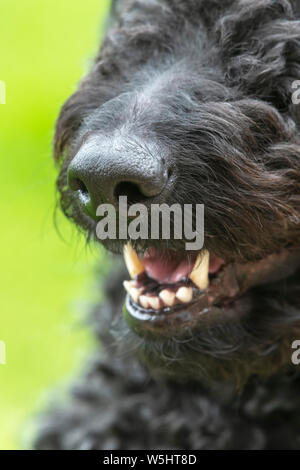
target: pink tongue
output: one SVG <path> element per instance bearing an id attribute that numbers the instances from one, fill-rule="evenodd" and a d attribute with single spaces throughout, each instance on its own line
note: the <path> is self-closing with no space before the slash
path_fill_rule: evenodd
<path id="1" fill-rule="evenodd" d="M 171 284 L 176 283 L 190 274 L 195 264 L 196 260 L 197 254 L 188 257 L 179 262 L 171 253 L 169 253 L 163 255 L 151 248 L 145 254 L 143 262 L 147 275 L 160 283 L 167 283 Z M 216 273 L 224 263 L 224 260 L 216 256 L 212 255 L 210 259 L 209 273 Z"/>
<path id="2" fill-rule="evenodd" d="M 179 261 L 173 257 L 170 253 L 162 255 L 156 252 L 152 248 L 146 252 L 143 261 L 147 275 L 161 283 L 176 283 L 190 274 L 193 268 L 195 261 L 196 257 L 192 256 L 181 261 Z"/>

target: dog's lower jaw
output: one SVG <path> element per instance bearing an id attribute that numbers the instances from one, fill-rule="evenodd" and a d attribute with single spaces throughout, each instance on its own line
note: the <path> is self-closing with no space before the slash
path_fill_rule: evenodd
<path id="1" fill-rule="evenodd" d="M 203 290 L 193 288 L 193 297 L 188 304 L 178 301 L 171 306 L 166 305 L 162 308 L 157 310 L 149 304 L 146 306 L 139 304 L 140 299 L 155 299 L 152 292 L 156 285 L 153 279 L 148 288 L 146 281 L 142 280 L 137 283 L 138 288 L 134 289 L 131 287 L 127 288 L 128 292 L 123 312 L 126 320 L 135 333 L 143 337 L 166 339 L 185 337 L 187 329 L 192 332 L 225 325 L 231 322 L 239 322 L 251 315 L 253 308 L 252 296 L 246 293 L 254 287 L 267 285 L 286 279 L 295 273 L 300 265 L 300 251 L 295 249 L 283 249 L 280 253 L 268 256 L 260 261 L 245 264 L 232 263 L 221 268 L 211 283 Z M 137 257 L 137 264 L 140 276 L 144 268 L 142 263 Z M 142 293 L 144 288 L 145 292 L 150 289 L 150 295 L 143 294 L 139 297 L 138 292 Z M 137 293 L 136 297 L 132 297 L 133 291 Z M 185 289 L 192 290 L 192 286 Z M 135 270 L 131 274 L 137 274 Z M 171 289 L 174 284 L 170 284 Z"/>
<path id="2" fill-rule="evenodd" d="M 220 316 L 217 322 L 198 324 L 195 328 L 183 327 L 180 334 L 167 337 L 152 332 L 139 331 L 141 325 L 132 320 L 132 315 L 127 321 L 120 315 L 121 301 L 115 312 L 115 318 L 112 328 L 113 335 L 117 340 L 118 347 L 122 355 L 132 352 L 145 364 L 153 376 L 166 376 L 177 382 L 195 381 L 210 387 L 226 383 L 241 391 L 250 378 L 255 375 L 264 379 L 278 373 L 295 373 L 297 368 L 292 362 L 292 342 L 300 338 L 300 312 L 299 308 L 300 286 L 300 270 L 286 279 L 250 289 L 243 297 L 241 305 L 248 308 L 248 314 L 239 316 L 233 315 L 224 322 Z"/>

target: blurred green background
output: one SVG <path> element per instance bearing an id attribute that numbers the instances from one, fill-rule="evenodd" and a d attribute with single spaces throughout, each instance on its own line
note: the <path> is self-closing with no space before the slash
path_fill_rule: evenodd
<path id="1" fill-rule="evenodd" d="M 84 301 L 91 298 L 92 269 L 96 259 L 102 257 L 101 263 L 106 263 L 103 254 L 88 253 L 83 239 L 79 239 L 67 221 L 59 219 L 59 228 L 67 242 L 59 238 L 53 222 L 55 199 L 54 183 L 56 174 L 51 157 L 51 145 L 54 123 L 63 102 L 74 90 L 77 82 L 83 75 L 97 49 L 109 7 L 109 0 L 86 0 L 82 3 L 71 0 L 0 0 L 0 79 L 6 83 L 7 90 L 6 105 L 0 105 L 1 215 L 0 247 L 1 253 L 0 288 L 0 339 L 6 343 L 7 363 L 0 366 L 0 449 L 24 448 L 30 444 L 32 416 L 46 405 L 49 391 L 66 380 L 80 368 L 83 358 L 92 346 L 92 340 L 79 318 L 84 315 Z"/>

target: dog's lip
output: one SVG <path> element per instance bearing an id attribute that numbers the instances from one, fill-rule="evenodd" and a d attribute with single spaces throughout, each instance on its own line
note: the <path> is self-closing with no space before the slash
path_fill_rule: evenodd
<path id="1" fill-rule="evenodd" d="M 213 324 L 235 320 L 249 313 L 251 309 L 251 296 L 247 295 L 250 288 L 282 280 L 295 273 L 300 266 L 300 249 L 294 249 L 283 249 L 278 253 L 267 256 L 261 260 L 247 263 L 230 263 L 223 267 L 216 278 L 212 281 L 208 289 L 200 294 L 194 301 L 187 305 L 179 305 L 170 309 L 166 308 L 159 312 L 141 308 L 133 302 L 129 295 L 127 295 L 123 313 L 126 320 L 130 327 L 140 336 L 150 335 L 168 337 L 180 336 L 183 330 L 206 327 Z"/>
<path id="2" fill-rule="evenodd" d="M 146 339 L 157 339 L 180 338 L 187 331 L 190 333 L 196 329 L 207 328 L 214 325 L 232 321 L 236 321 L 237 317 L 240 317 L 250 312 L 252 304 L 250 296 L 245 296 L 236 299 L 227 305 L 211 305 L 210 307 L 204 306 L 205 302 L 204 298 L 187 306 L 183 306 L 176 311 L 168 312 L 168 309 L 159 315 L 154 312 L 144 310 L 144 311 L 139 310 L 132 302 L 129 295 L 127 295 L 123 310 L 123 314 L 130 328 L 139 336 Z M 202 308 L 198 303 L 203 302 Z"/>

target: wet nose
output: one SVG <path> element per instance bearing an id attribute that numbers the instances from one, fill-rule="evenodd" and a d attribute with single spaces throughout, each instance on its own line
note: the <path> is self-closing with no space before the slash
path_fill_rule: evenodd
<path id="1" fill-rule="evenodd" d="M 68 184 L 71 190 L 75 192 L 86 212 L 94 218 L 98 206 L 103 203 L 109 203 L 117 205 L 120 196 L 128 196 L 128 205 L 139 202 L 143 202 L 147 204 L 153 200 L 158 202 L 159 196 L 167 185 L 169 174 L 165 159 L 154 145 L 143 145 L 137 141 L 124 144 L 122 141 L 117 142 L 110 139 L 97 136 L 90 139 L 83 144 L 71 162 L 68 169 Z"/>

